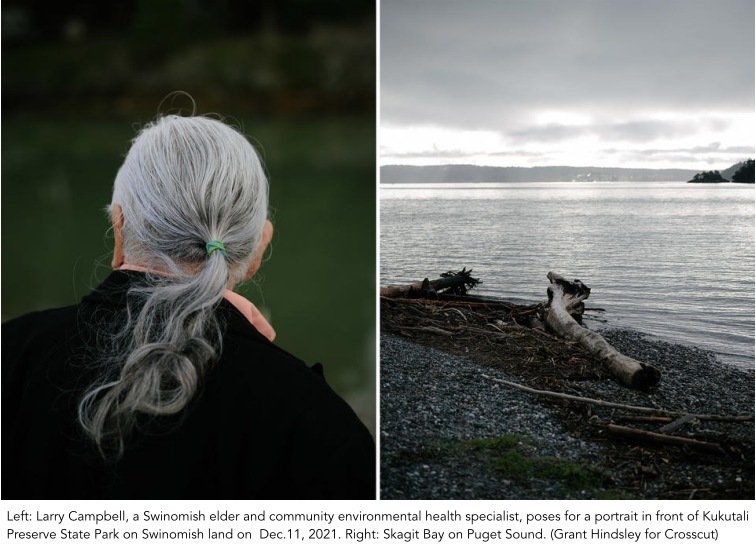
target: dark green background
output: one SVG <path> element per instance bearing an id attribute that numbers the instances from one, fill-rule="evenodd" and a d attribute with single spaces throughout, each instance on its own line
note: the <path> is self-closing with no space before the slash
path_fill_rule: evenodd
<path id="1" fill-rule="evenodd" d="M 347 399 L 372 430 L 375 425 L 375 196 L 374 12 L 372 2 L 326 2 L 316 8 L 305 3 L 261 3 L 253 9 L 242 2 L 199 2 L 160 0 L 153 2 L 127 2 L 109 12 L 95 11 L 85 3 L 61 6 L 53 18 L 29 2 L 5 2 L 3 43 L 2 202 L 2 317 L 4 321 L 28 311 L 75 303 L 109 272 L 112 239 L 104 208 L 109 201 L 115 174 L 138 128 L 155 117 L 161 100 L 171 91 L 184 90 L 193 95 L 199 113 L 217 112 L 248 135 L 261 153 L 270 178 L 271 209 L 275 232 L 271 250 L 256 279 L 241 288 L 270 318 L 278 334 L 277 343 L 309 363 L 323 362 L 330 384 Z M 164 102 L 161 111 L 190 110 L 189 101 Z"/>

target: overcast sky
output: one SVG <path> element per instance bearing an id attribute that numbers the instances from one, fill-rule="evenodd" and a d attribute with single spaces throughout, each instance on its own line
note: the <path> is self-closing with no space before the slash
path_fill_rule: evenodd
<path id="1" fill-rule="evenodd" d="M 754 0 L 416 0 L 412 1 L 382 0 L 380 4 L 381 164 L 472 163 L 482 165 L 586 165 L 659 168 L 722 169 L 754 154 Z"/>

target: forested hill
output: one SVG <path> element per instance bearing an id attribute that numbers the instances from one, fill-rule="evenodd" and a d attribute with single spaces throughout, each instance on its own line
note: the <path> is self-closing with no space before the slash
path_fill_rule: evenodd
<path id="1" fill-rule="evenodd" d="M 429 166 L 387 165 L 381 167 L 381 183 L 462 183 L 523 182 L 622 181 L 662 181 L 685 182 L 694 177 L 695 171 L 675 169 L 642 169 L 558 166 L 534 167 L 506 167 L 463 165 L 435 165 Z"/>

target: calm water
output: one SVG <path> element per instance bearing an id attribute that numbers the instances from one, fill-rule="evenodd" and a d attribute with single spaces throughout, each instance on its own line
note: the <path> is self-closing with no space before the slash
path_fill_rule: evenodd
<path id="1" fill-rule="evenodd" d="M 482 282 L 476 292 L 529 303 L 546 299 L 547 272 L 553 269 L 566 277 L 582 279 L 592 290 L 587 306 L 607 310 L 601 316 L 610 326 L 629 327 L 673 342 L 695 345 L 718 353 L 723 359 L 745 368 L 754 369 L 754 185 L 692 185 L 681 183 L 512 183 L 496 184 L 381 185 L 381 284 L 401 284 L 468 266 Z M 596 319 L 589 326 L 602 324 Z"/>

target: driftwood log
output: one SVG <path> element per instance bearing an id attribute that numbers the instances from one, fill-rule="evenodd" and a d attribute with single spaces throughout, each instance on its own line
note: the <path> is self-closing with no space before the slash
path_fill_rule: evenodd
<path id="1" fill-rule="evenodd" d="M 657 368 L 624 355 L 611 346 L 601 335 L 581 325 L 579 321 L 584 310 L 584 300 L 590 295 L 590 289 L 579 280 L 570 281 L 553 272 L 549 272 L 547 277 L 551 283 L 547 289 L 548 303 L 544 309 L 543 319 L 548 328 L 564 339 L 576 342 L 602 361 L 620 383 L 632 388 L 645 389 L 659 381 L 661 372 Z"/>
<path id="2" fill-rule="evenodd" d="M 408 285 L 382 287 L 379 294 L 387 301 L 434 301 L 443 300 L 446 308 L 465 306 L 471 308 L 473 304 L 490 307 L 491 317 L 483 326 L 498 330 L 509 321 L 537 330 L 545 327 L 559 337 L 576 344 L 605 366 L 616 380 L 626 386 L 637 389 L 646 389 L 658 382 L 661 374 L 657 368 L 624 355 L 611 346 L 600 334 L 582 326 L 582 316 L 585 310 L 584 300 L 588 298 L 591 290 L 579 280 L 570 281 L 553 272 L 549 272 L 548 302 L 529 306 L 518 306 L 490 298 L 468 296 L 467 291 L 475 287 L 480 281 L 470 276 L 472 271 L 463 267 L 462 271 L 441 273 L 441 278 L 434 280 L 425 279 Z M 451 336 L 460 329 L 446 328 L 443 320 L 430 321 L 426 312 L 423 325 L 415 324 L 413 328 L 425 332 Z M 468 331 L 487 332 L 491 330 L 476 327 L 472 324 L 466 324 Z M 460 316 L 467 323 L 466 316 Z"/>
<path id="3" fill-rule="evenodd" d="M 496 383 L 501 384 L 533 394 L 574 402 L 590 404 L 611 409 L 648 413 L 655 415 L 642 417 L 623 417 L 638 422 L 664 422 L 671 423 L 660 428 L 659 432 L 668 433 L 693 420 L 700 420 L 724 422 L 751 422 L 755 419 L 753 415 L 722 415 L 699 413 L 686 413 L 681 411 L 619 403 L 548 390 L 538 389 L 518 383 L 482 374 L 480 378 Z"/>
<path id="4" fill-rule="evenodd" d="M 470 276 L 473 269 L 467 270 L 465 266 L 460 272 L 448 272 L 440 274 L 440 278 L 432 281 L 427 278 L 423 280 L 408 285 L 381 287 L 380 292 L 380 296 L 389 298 L 406 297 L 414 298 L 423 297 L 434 297 L 442 293 L 449 293 L 461 296 L 466 295 L 467 291 L 477 285 L 480 281 Z"/>

